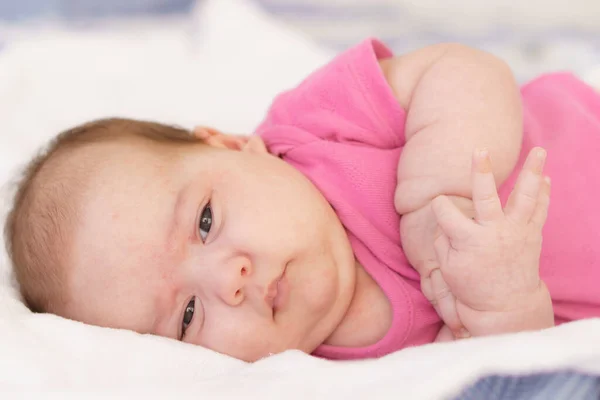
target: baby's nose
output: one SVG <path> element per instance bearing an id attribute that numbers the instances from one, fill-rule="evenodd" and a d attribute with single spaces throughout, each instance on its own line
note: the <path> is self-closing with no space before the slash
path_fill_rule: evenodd
<path id="1" fill-rule="evenodd" d="M 229 260 L 224 268 L 222 279 L 221 291 L 220 295 L 224 302 L 232 306 L 236 306 L 242 303 L 247 295 L 246 291 L 248 285 L 249 277 L 252 273 L 252 265 L 250 259 L 245 256 L 236 256 Z"/>

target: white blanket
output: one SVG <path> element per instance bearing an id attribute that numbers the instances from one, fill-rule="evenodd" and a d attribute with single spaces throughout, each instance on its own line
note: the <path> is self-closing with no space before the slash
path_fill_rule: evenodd
<path id="1" fill-rule="evenodd" d="M 171 21 L 159 27 L 144 21 L 133 27 L 116 23 L 110 34 L 80 28 L 75 35 L 50 26 L 43 29 L 42 37 L 11 29 L 12 42 L 0 54 L 0 180 L 4 182 L 13 176 L 16 166 L 26 161 L 35 149 L 58 131 L 91 118 L 115 115 L 153 119 L 188 126 L 205 122 L 229 131 L 248 132 L 260 121 L 273 96 L 330 58 L 331 54 L 271 21 L 243 0 L 210 0 L 189 19 Z M 151 336 L 89 326 L 49 315 L 32 315 L 18 299 L 8 277 L 8 262 L 0 259 L 0 391 L 67 391 L 77 399 L 83 393 L 115 394 L 123 398 L 146 395 L 170 398 L 191 395 L 203 398 L 243 397 L 256 398 L 385 398 L 428 399 L 449 396 L 479 376 L 492 372 L 528 372 L 563 367 L 572 367 L 600 373 L 600 320 L 584 321 L 540 332 L 425 346 L 403 351 L 381 359 L 357 362 L 328 362 L 292 350 L 250 365 L 201 348 Z M 244 30 L 244 41 L 240 41 L 240 28 Z"/>

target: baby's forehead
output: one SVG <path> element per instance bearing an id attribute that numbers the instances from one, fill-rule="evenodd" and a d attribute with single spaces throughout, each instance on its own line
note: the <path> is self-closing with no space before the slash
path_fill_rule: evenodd
<path id="1" fill-rule="evenodd" d="M 89 180 L 90 196 L 115 197 L 131 196 L 135 198 L 140 197 L 135 201 L 151 201 L 150 192 L 166 190 L 173 178 L 174 173 L 172 163 L 168 163 L 155 151 L 144 146 L 136 146 L 123 145 L 119 146 L 108 146 L 97 151 L 88 161 L 89 167 L 93 168 Z"/>
<path id="2" fill-rule="evenodd" d="M 98 167 L 83 198 L 80 209 L 80 218 L 74 242 L 73 261 L 76 267 L 73 278 L 77 285 L 91 290 L 88 286 L 90 282 L 107 280 L 113 282 L 111 296 L 122 298 L 140 294 L 148 288 L 135 286 L 134 283 L 156 281 L 156 268 L 148 268 L 152 264 L 161 264 L 163 243 L 166 243 L 167 228 L 172 216 L 174 193 L 173 187 L 165 177 L 164 165 L 156 155 L 146 149 L 126 146 L 107 146 L 95 154 L 90 160 L 99 161 Z"/>
<path id="3" fill-rule="evenodd" d="M 56 179 L 62 181 L 71 188 L 72 197 L 63 200 L 69 203 L 77 216 L 76 231 L 87 230 L 94 232 L 98 229 L 97 225 L 108 223 L 113 225 L 106 227 L 108 232 L 115 229 L 131 229 L 126 226 L 156 212 L 156 208 L 168 203 L 173 172 L 166 163 L 161 160 L 156 151 L 140 142 L 126 143 L 115 143 L 111 142 L 90 145 L 63 155 L 64 159 L 54 167 L 53 176 L 48 179 Z M 119 221 L 104 221 L 101 216 L 113 216 L 119 215 Z"/>
<path id="4" fill-rule="evenodd" d="M 150 174 L 157 174 L 165 170 L 165 157 L 160 155 L 160 151 L 155 147 L 143 140 L 129 141 L 115 141 L 92 143 L 82 147 L 74 149 L 65 154 L 64 159 L 60 168 L 83 174 L 89 178 L 91 185 L 104 184 L 121 180 L 128 177 L 135 178 Z"/>

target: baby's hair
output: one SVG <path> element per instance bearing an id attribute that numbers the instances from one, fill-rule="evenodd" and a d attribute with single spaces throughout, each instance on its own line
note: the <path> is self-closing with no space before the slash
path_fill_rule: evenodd
<path id="1" fill-rule="evenodd" d="M 22 297 L 26 305 L 34 312 L 54 312 L 68 301 L 66 293 L 67 278 L 65 268 L 65 254 L 69 251 L 73 229 L 78 216 L 77 202 L 93 167 L 89 162 L 70 162 L 79 150 L 95 144 L 132 139 L 143 139 L 159 144 L 184 144 L 198 141 L 190 131 L 176 127 L 152 122 L 112 118 L 89 122 L 60 133 L 25 167 L 17 183 L 12 208 L 8 214 L 4 229 L 6 247 Z"/>

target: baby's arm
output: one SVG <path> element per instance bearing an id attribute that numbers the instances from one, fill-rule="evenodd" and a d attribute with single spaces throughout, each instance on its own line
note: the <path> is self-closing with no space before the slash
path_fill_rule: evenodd
<path id="1" fill-rule="evenodd" d="M 471 155 L 474 148 L 486 148 L 494 162 L 494 177 L 500 185 L 514 169 L 520 152 L 522 136 L 522 110 L 519 89 L 509 68 L 505 63 L 488 53 L 457 44 L 442 44 L 431 46 L 381 62 L 382 69 L 399 102 L 407 111 L 405 133 L 407 142 L 399 162 L 397 191 L 395 201 L 397 211 L 403 215 L 421 209 L 439 194 L 470 198 Z"/>
<path id="2" fill-rule="evenodd" d="M 439 272 L 439 266 L 433 246 L 434 239 L 439 231 L 430 203 L 438 195 L 446 195 L 468 216 L 474 215 L 471 193 L 471 155 L 474 148 L 487 148 L 494 160 L 493 171 L 497 184 L 502 183 L 514 169 L 520 152 L 522 137 L 522 110 L 519 89 L 506 63 L 487 53 L 457 44 L 442 44 L 432 46 L 381 62 L 382 69 L 399 102 L 407 112 L 405 131 L 407 141 L 398 165 L 398 182 L 395 199 L 396 210 L 402 215 L 401 230 L 402 244 L 408 259 L 421 275 L 423 292 L 430 299 L 455 335 L 461 335 L 462 325 L 455 310 L 453 294 L 449 291 Z M 430 273 L 438 268 L 437 274 Z"/>

